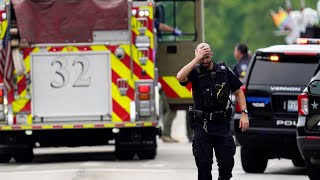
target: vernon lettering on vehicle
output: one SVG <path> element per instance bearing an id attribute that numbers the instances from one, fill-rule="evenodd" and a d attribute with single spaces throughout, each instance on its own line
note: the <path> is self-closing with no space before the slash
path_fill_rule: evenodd
<path id="1" fill-rule="evenodd" d="M 301 90 L 301 88 L 299 87 L 292 87 L 278 86 L 272 86 L 269 88 L 273 91 L 295 91 L 300 92 Z"/>

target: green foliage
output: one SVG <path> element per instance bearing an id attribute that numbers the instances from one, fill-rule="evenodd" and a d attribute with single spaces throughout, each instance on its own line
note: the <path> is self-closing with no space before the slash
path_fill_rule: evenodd
<path id="1" fill-rule="evenodd" d="M 273 23 L 270 13 L 270 9 L 277 11 L 279 7 L 285 8 L 285 0 L 279 1 L 281 0 L 205 0 L 205 33 L 206 41 L 212 46 L 215 53 L 214 61 L 224 61 L 227 65 L 232 66 L 236 63 L 233 56 L 234 45 L 238 42 L 242 42 L 248 44 L 250 50 L 253 52 L 260 48 L 261 48 L 276 44 L 285 44 L 284 40 L 285 36 L 275 36 L 273 32 L 277 30 L 277 28 Z M 306 0 L 306 7 L 315 8 L 317 1 L 315 0 Z M 300 10 L 300 0 L 292 0 L 293 10 Z"/>

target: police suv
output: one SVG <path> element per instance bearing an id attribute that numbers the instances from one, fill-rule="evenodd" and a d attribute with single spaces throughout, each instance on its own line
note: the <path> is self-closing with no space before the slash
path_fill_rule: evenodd
<path id="1" fill-rule="evenodd" d="M 319 64 L 313 76 L 310 81 L 309 85 L 304 90 L 298 97 L 298 108 L 299 116 L 297 126 L 297 140 L 299 149 L 305 161 L 308 175 L 311 180 L 318 180 L 320 176 L 320 104 L 320 64 Z"/>
<path id="2" fill-rule="evenodd" d="M 278 158 L 284 158 L 291 159 L 295 166 L 304 166 L 304 162 L 298 150 L 296 138 L 296 127 L 298 116 L 298 95 L 301 93 L 308 83 L 319 62 L 320 54 L 320 50 L 319 45 L 308 45 L 305 39 L 299 39 L 299 42 L 306 44 L 283 45 L 276 45 L 265 48 L 259 49 L 255 52 L 254 56 L 250 62 L 247 71 L 247 75 L 244 79 L 244 85 L 241 87 L 246 96 L 247 108 L 249 112 L 250 127 L 247 131 L 243 132 L 239 129 L 239 119 L 241 115 L 241 110 L 236 104 L 236 112 L 234 116 L 235 130 L 235 135 L 241 146 L 241 160 L 244 171 L 248 173 L 264 173 L 269 159 Z"/>

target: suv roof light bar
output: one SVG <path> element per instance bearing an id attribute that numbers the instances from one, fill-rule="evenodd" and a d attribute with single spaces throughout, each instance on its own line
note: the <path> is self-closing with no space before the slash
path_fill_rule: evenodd
<path id="1" fill-rule="evenodd" d="M 297 44 L 302 44 L 300 45 L 307 44 L 320 44 L 320 39 L 312 38 L 297 38 L 296 43 Z"/>
<path id="2" fill-rule="evenodd" d="M 303 56 L 315 56 L 318 54 L 314 52 L 284 52 L 284 55 L 287 55 L 300 56 L 298 55 Z"/>

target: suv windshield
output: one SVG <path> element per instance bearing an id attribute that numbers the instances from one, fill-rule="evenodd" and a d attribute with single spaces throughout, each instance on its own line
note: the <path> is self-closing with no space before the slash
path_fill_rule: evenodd
<path id="1" fill-rule="evenodd" d="M 284 85 L 306 85 L 306 82 L 308 82 L 312 76 L 317 66 L 316 66 L 319 62 L 319 56 L 286 56 L 281 56 L 282 61 L 274 62 L 268 60 L 258 59 L 256 61 L 253 65 L 252 71 L 250 75 L 250 83 L 255 84 L 275 85 L 275 84 Z"/>

